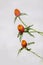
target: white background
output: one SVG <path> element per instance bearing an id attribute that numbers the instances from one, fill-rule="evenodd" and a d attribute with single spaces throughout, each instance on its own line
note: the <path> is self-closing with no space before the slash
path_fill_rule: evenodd
<path id="1" fill-rule="evenodd" d="M 21 47 L 19 40 L 17 37 L 17 31 L 18 33 L 17 29 L 17 25 L 22 22 L 19 21 L 18 19 L 14 25 L 14 17 L 15 19 L 14 13 L 14 9 L 17 8 L 22 12 L 25 12 L 29 15 L 27 16 L 23 16 L 21 17 L 23 21 L 26 21 L 24 22 L 28 25 L 33 24 L 34 25 L 33 28 L 39 30 L 39 31 L 43 31 L 43 0 L 0 0 L 0 65 L 43 65 L 43 60 L 42 60 L 36 56 L 29 52 L 28 52 L 25 50 L 22 51 L 18 57 L 17 54 L 18 51 Z M 43 36 L 39 36 L 41 35 L 35 33 L 34 36 L 35 34 L 35 38 L 33 38 L 27 34 L 24 34 L 23 39 L 24 39 L 28 42 L 33 41 L 35 41 L 35 44 L 30 46 L 31 49 L 32 47 L 32 50 L 39 54 L 39 55 L 43 57 Z"/>

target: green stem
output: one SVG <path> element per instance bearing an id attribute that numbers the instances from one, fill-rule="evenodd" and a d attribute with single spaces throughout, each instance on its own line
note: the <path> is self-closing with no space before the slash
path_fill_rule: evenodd
<path id="1" fill-rule="evenodd" d="M 29 29 L 32 30 L 35 32 L 40 32 L 32 28 Z"/>
<path id="2" fill-rule="evenodd" d="M 20 17 L 18 17 L 21 22 L 27 27 L 27 25 L 22 21 Z"/>
<path id="3" fill-rule="evenodd" d="M 43 57 L 40 56 L 33 51 L 32 52 L 30 48 L 29 50 L 26 46 L 26 50 L 29 51 L 41 59 L 43 59 Z"/>
<path id="4" fill-rule="evenodd" d="M 23 34 L 21 34 L 19 38 L 20 39 L 20 43 L 21 41 Z"/>
<path id="5" fill-rule="evenodd" d="M 38 57 L 42 59 L 43 59 L 43 57 L 39 56 L 39 55 L 32 51 L 29 51 L 34 54 Z"/>
<path id="6" fill-rule="evenodd" d="M 38 34 L 43 35 L 43 32 L 40 32 L 32 28 L 29 29 L 34 31 L 31 31 L 31 33 L 37 32 Z"/>

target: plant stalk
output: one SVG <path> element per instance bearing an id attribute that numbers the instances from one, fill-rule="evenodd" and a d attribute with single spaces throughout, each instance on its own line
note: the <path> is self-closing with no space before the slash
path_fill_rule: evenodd
<path id="1" fill-rule="evenodd" d="M 38 57 L 42 59 L 43 59 L 43 57 L 40 56 L 34 52 L 30 50 L 30 52 L 37 56 Z"/>
<path id="2" fill-rule="evenodd" d="M 27 25 L 22 21 L 20 17 L 18 17 L 19 19 L 24 25 L 25 26 L 27 27 Z"/>

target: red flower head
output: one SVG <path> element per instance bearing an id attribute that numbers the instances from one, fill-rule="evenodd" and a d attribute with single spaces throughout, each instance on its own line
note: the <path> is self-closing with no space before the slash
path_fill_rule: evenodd
<path id="1" fill-rule="evenodd" d="M 26 48 L 25 47 L 27 46 L 27 42 L 24 40 L 23 39 L 21 43 L 22 47 Z"/>
<path id="2" fill-rule="evenodd" d="M 20 16 L 20 11 L 17 9 L 15 9 L 14 12 L 15 16 Z"/>
<path id="3" fill-rule="evenodd" d="M 24 31 L 24 26 L 20 24 L 18 26 L 18 31 L 21 33 L 25 32 Z"/>

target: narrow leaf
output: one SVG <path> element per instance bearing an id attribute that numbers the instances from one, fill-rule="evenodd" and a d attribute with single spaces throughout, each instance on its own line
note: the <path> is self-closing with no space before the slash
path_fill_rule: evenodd
<path id="1" fill-rule="evenodd" d="M 32 27 L 34 25 L 31 25 L 27 27 Z"/>
<path id="2" fill-rule="evenodd" d="M 35 44 L 35 42 L 31 42 L 29 43 L 28 44 L 28 45 Z"/>
<path id="3" fill-rule="evenodd" d="M 18 33 L 17 37 L 21 36 L 20 35 L 20 33 Z"/>
<path id="4" fill-rule="evenodd" d="M 29 51 L 32 49 L 28 49 L 26 46 L 26 50 Z"/>
<path id="5" fill-rule="evenodd" d="M 27 27 L 24 29 L 28 29 L 34 25 L 31 25 Z"/>
<path id="6" fill-rule="evenodd" d="M 18 17 L 15 17 L 14 22 L 15 23 L 17 18 Z"/>
<path id="7" fill-rule="evenodd" d="M 30 36 L 34 37 L 34 35 L 29 32 L 27 32 Z"/>
<path id="8" fill-rule="evenodd" d="M 22 48 L 20 48 L 18 52 L 18 54 L 24 49 Z"/>
<path id="9" fill-rule="evenodd" d="M 30 33 L 35 33 L 37 31 L 30 31 Z"/>
<path id="10" fill-rule="evenodd" d="M 25 13 L 21 13 L 21 15 L 28 15 Z"/>
<path id="11" fill-rule="evenodd" d="M 32 25 L 29 26 L 25 28 L 25 32 L 28 31 L 30 31 L 30 27 L 34 26 Z"/>

